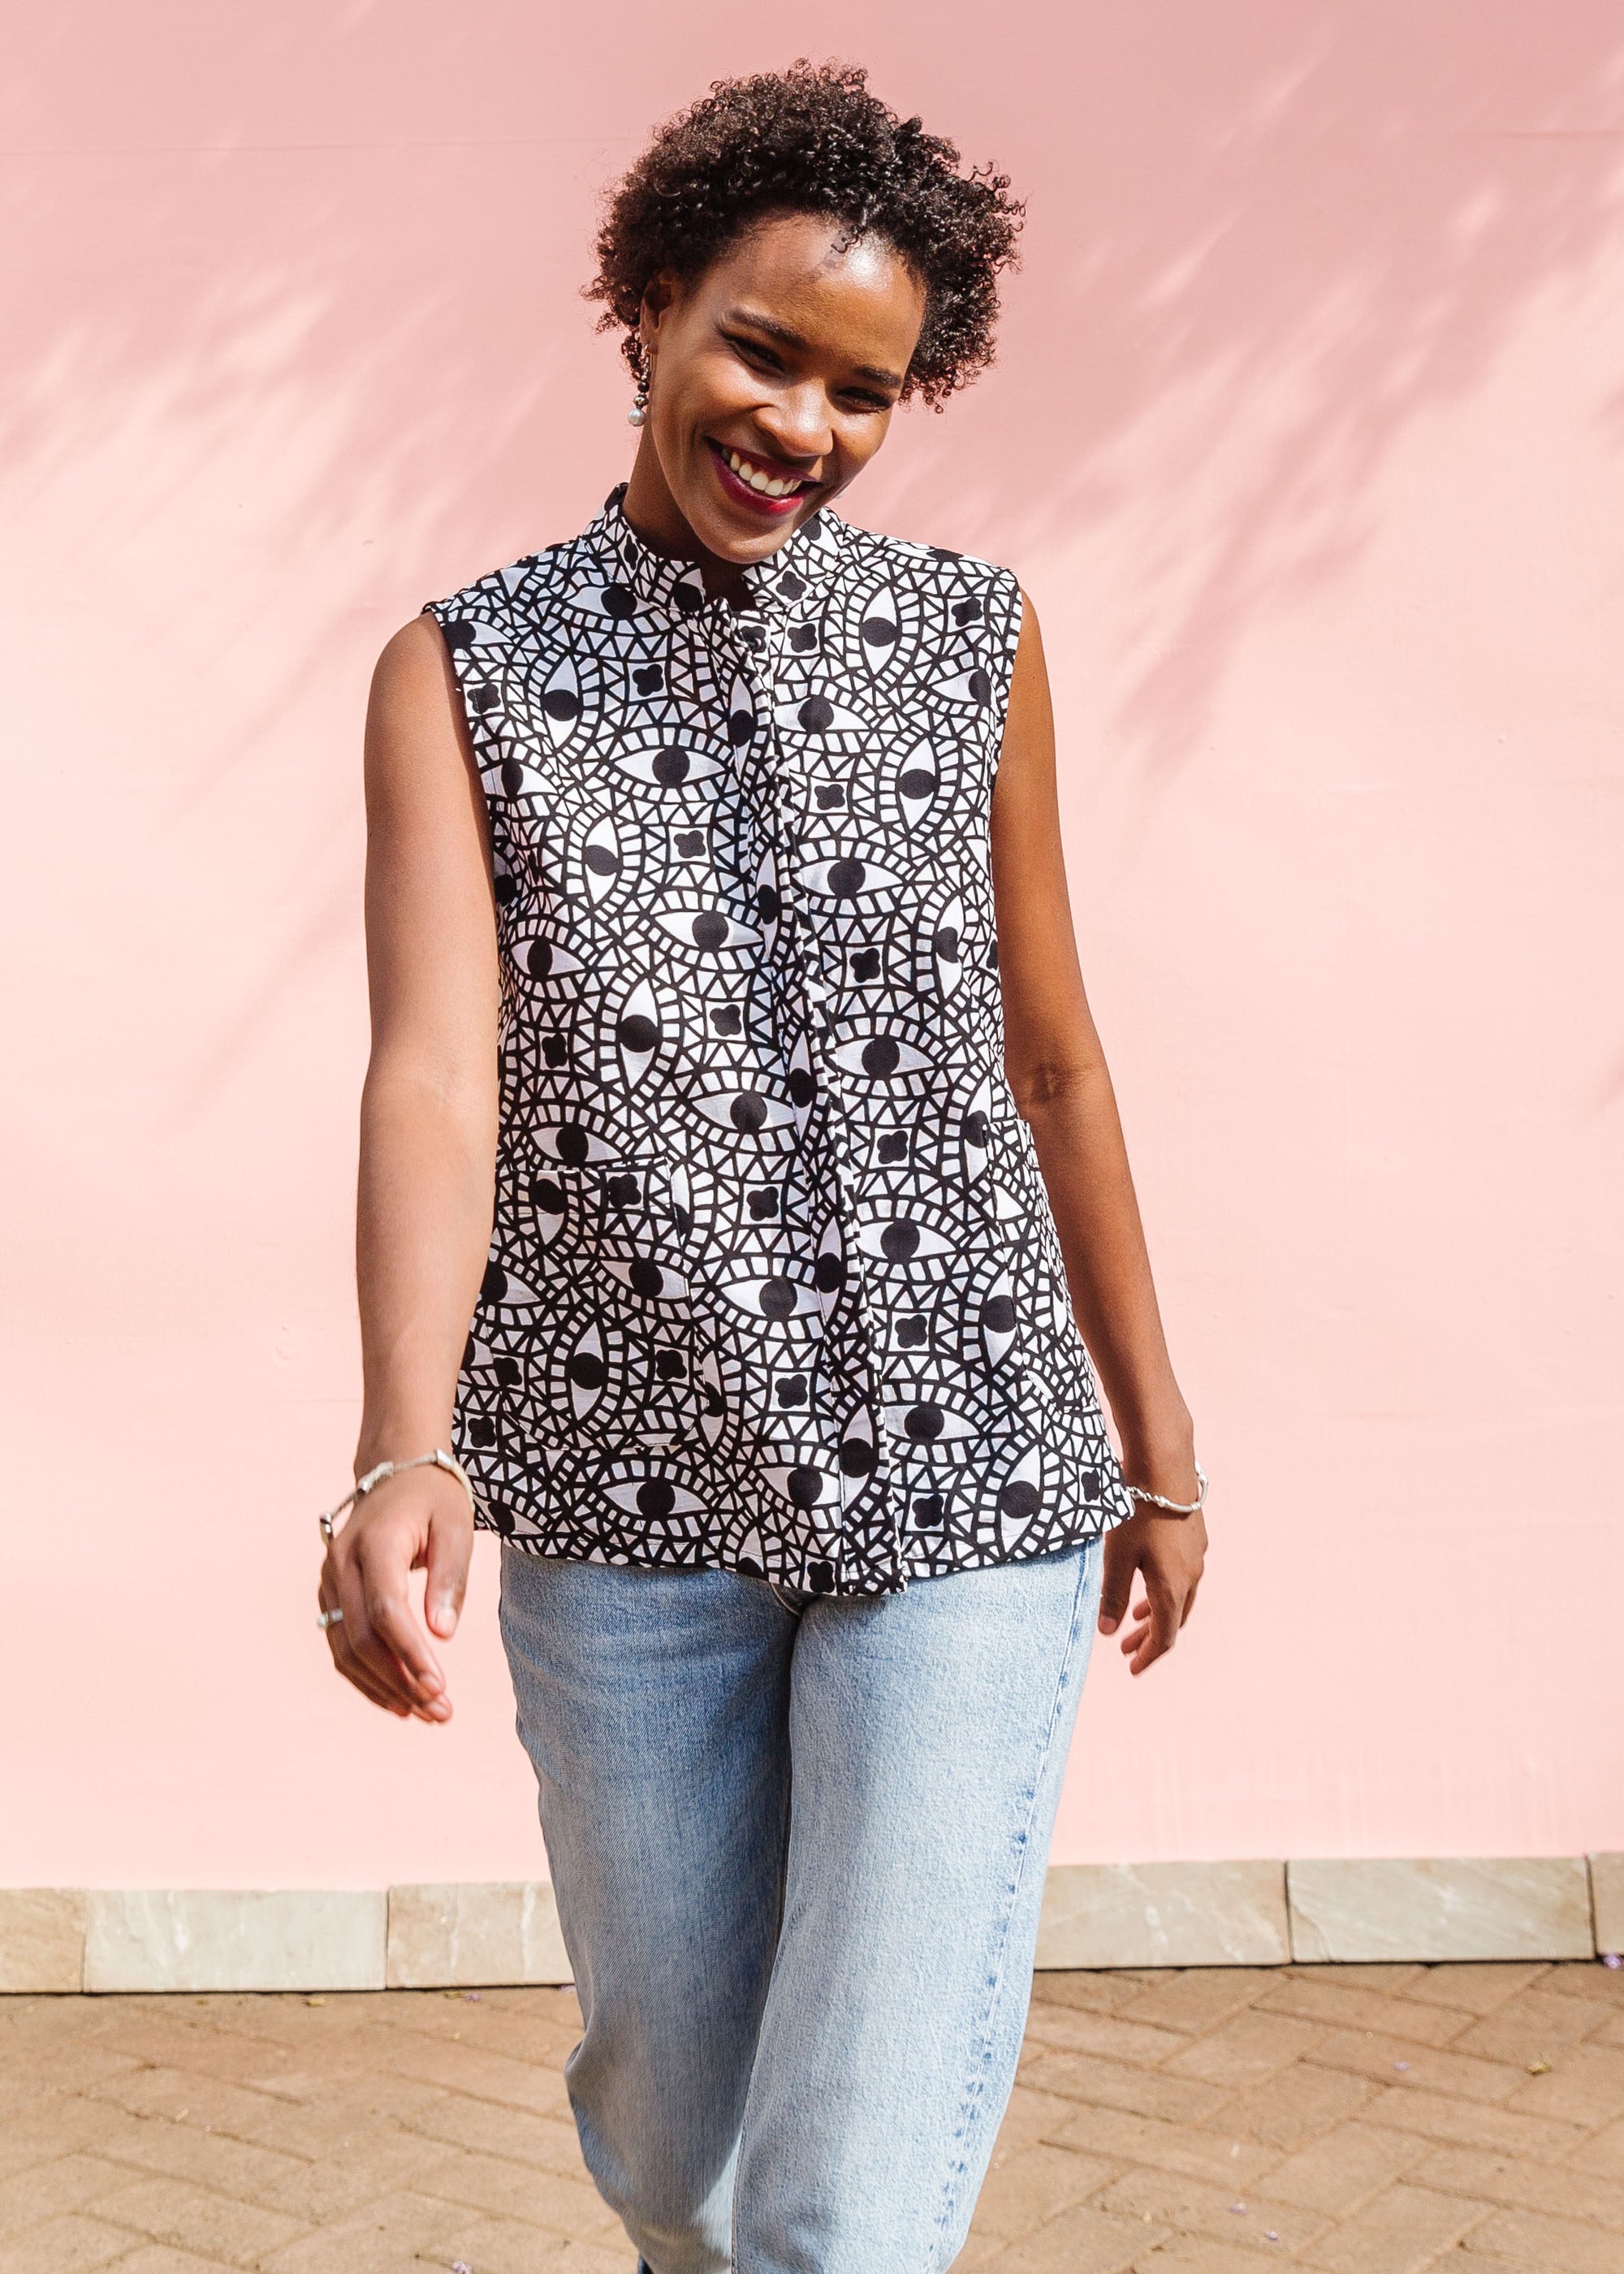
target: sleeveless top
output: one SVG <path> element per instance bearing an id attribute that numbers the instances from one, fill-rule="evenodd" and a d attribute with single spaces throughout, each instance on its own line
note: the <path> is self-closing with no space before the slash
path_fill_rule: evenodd
<path id="1" fill-rule="evenodd" d="M 1032 1136 L 1005 1080 L 989 858 L 989 809 L 1021 613 L 1015 576 L 974 559 L 860 531 L 823 510 L 745 575 L 747 605 L 707 600 L 697 567 L 652 552 L 624 519 L 618 489 L 584 532 L 432 604 L 459 680 L 492 827 L 501 970 L 500 1117 L 493 1242 L 459 1379 L 455 1443 L 484 1504 L 482 1521 L 528 1552 L 639 1566 L 730 1569 L 819 1594 L 883 1594 L 924 1577 L 1047 1553 L 1087 1538 L 1132 1514 L 1077 1324 Z"/>

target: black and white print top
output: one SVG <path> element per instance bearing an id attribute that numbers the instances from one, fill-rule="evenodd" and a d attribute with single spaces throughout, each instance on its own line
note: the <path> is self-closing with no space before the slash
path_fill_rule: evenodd
<path id="1" fill-rule="evenodd" d="M 454 659 L 492 818 L 502 967 L 500 1124 L 494 1239 L 460 1380 L 455 1441 L 497 1532 L 530 1553 L 643 1566 L 726 1568 L 819 1593 L 877 1594 L 917 1578 L 1045 1553 L 1095 1534 L 1132 1513 L 1077 1326 L 1034 1143 L 1005 1080 L 989 861 L 989 807 L 1019 626 L 1020 591 L 1011 573 L 952 553 L 867 533 L 823 511 L 745 576 L 750 606 L 707 601 L 697 568 L 652 552 L 628 526 L 617 491 L 582 536 L 519 561 L 432 606 Z"/>

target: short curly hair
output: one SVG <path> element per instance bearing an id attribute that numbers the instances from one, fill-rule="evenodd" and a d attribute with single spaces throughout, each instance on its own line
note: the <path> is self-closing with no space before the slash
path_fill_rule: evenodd
<path id="1" fill-rule="evenodd" d="M 646 289 L 662 273 L 691 282 L 762 218 L 791 211 L 828 215 L 855 236 L 873 232 L 890 244 L 924 285 L 927 308 L 902 394 L 918 394 L 934 407 L 980 373 L 992 359 L 999 271 L 1013 263 L 1025 207 L 1010 194 L 1009 178 L 986 166 L 962 172 L 956 146 L 925 132 L 918 117 L 904 120 L 868 91 L 863 69 L 833 64 L 814 66 L 803 58 L 784 72 L 714 82 L 709 94 L 662 125 L 644 154 L 609 195 L 596 245 L 598 269 L 584 297 L 605 303 L 600 330 L 625 329 L 622 350 L 635 374 L 642 367 L 636 328 Z"/>

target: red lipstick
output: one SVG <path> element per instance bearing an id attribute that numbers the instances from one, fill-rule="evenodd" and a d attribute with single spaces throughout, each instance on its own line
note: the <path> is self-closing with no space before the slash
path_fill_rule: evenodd
<path id="1" fill-rule="evenodd" d="M 726 448 L 706 437 L 714 459 L 719 483 L 728 501 L 766 519 L 779 519 L 797 510 L 811 485 L 789 471 L 769 468 L 764 462 L 749 458 L 748 463 L 773 474 L 776 478 L 794 480 L 798 486 L 786 495 L 776 497 L 763 494 L 738 475 L 729 463 Z M 748 454 L 736 450 L 733 454 L 744 459 Z"/>

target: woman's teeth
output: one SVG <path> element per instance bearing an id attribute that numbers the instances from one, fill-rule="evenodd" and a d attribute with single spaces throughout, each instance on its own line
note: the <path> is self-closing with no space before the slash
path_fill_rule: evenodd
<path id="1" fill-rule="evenodd" d="M 771 477 L 732 449 L 726 451 L 726 461 L 734 475 L 749 487 L 768 497 L 781 498 L 793 493 L 804 486 L 799 478 L 785 479 Z"/>

